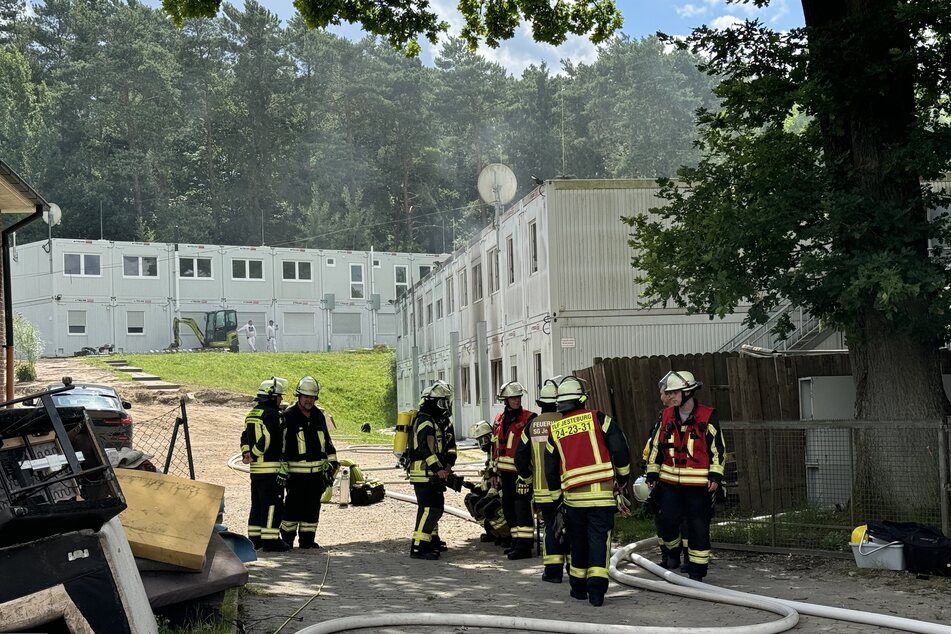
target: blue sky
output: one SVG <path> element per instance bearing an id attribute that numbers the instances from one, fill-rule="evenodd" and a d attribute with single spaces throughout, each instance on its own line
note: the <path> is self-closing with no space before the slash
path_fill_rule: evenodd
<path id="1" fill-rule="evenodd" d="M 703 24 L 722 27 L 736 21 L 756 16 L 772 27 L 781 31 L 803 25 L 802 4 L 797 0 L 772 0 L 766 9 L 758 9 L 750 4 L 728 4 L 727 0 L 615 0 L 624 17 L 623 33 L 635 39 L 661 31 L 671 34 L 686 34 L 694 27 Z M 572 37 L 558 48 L 533 42 L 528 28 L 522 28 L 516 37 L 495 49 L 482 48 L 483 55 L 501 64 L 517 76 L 529 65 L 545 61 L 554 70 L 560 69 L 560 60 L 566 58 L 579 62 L 592 62 L 597 56 L 596 48 L 583 37 Z M 461 19 L 455 9 L 459 0 L 431 0 L 431 6 L 453 26 L 452 32 L 458 33 Z M 285 21 L 296 13 L 291 0 L 258 0 Z M 359 28 L 350 25 L 332 29 L 337 33 L 353 39 L 363 36 Z M 427 43 L 422 54 L 424 62 L 431 63 L 433 52 Z M 161 0 L 145 0 L 148 4 L 159 6 Z M 229 0 L 238 6 L 243 0 Z"/>

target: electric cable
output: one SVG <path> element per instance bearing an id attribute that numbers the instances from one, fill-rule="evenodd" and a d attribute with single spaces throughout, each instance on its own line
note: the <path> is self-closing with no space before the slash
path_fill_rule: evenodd
<path id="1" fill-rule="evenodd" d="M 324 587 L 329 571 L 329 565 L 331 557 L 331 551 L 326 551 L 326 564 L 322 579 L 315 593 L 301 606 L 282 623 L 272 634 L 279 634 L 283 628 L 315 599 L 321 594 L 322 588 Z"/>

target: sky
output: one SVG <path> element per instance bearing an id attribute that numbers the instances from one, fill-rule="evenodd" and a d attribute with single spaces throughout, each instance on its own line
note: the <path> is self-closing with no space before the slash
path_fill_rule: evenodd
<path id="1" fill-rule="evenodd" d="M 704 24 L 722 28 L 747 18 L 757 17 L 772 28 L 783 30 L 802 26 L 804 22 L 801 4 L 798 0 L 772 0 L 767 8 L 758 9 L 751 4 L 730 4 L 725 0 L 614 0 L 624 16 L 623 33 L 634 39 L 655 34 L 658 30 L 673 35 L 687 34 L 694 27 Z M 528 27 L 522 27 L 513 39 L 502 44 L 496 50 L 481 46 L 480 50 L 485 57 L 500 64 L 516 77 L 528 66 L 545 62 L 556 72 L 561 66 L 560 60 L 568 58 L 575 62 L 591 63 L 597 56 L 596 47 L 583 37 L 572 36 L 561 46 L 557 47 L 533 42 Z M 460 0 L 430 0 L 433 7 L 452 27 L 450 32 L 458 34 L 462 19 L 455 8 Z M 285 21 L 296 14 L 291 0 L 257 0 Z M 360 39 L 364 34 L 357 26 L 343 25 L 330 30 L 340 35 L 353 39 Z M 427 41 L 421 56 L 424 63 L 431 64 L 434 52 Z M 160 6 L 160 0 L 145 0 L 149 5 Z M 242 0 L 229 0 L 238 6 Z"/>

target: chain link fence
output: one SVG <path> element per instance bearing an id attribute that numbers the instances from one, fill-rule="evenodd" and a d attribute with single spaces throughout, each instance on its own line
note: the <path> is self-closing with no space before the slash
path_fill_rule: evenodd
<path id="1" fill-rule="evenodd" d="M 145 420 L 135 420 L 133 430 L 133 447 L 153 456 L 150 461 L 160 472 L 194 480 L 195 472 L 189 434 L 186 403 L 183 397 L 177 406 L 158 416 Z"/>
<path id="2" fill-rule="evenodd" d="M 870 521 L 887 520 L 928 524 L 949 534 L 949 490 L 948 427 L 946 422 L 831 421 L 783 422 L 722 422 L 728 453 L 726 477 L 727 501 L 717 510 L 712 527 L 712 541 L 766 550 L 806 549 L 820 551 L 847 550 L 852 528 Z"/>

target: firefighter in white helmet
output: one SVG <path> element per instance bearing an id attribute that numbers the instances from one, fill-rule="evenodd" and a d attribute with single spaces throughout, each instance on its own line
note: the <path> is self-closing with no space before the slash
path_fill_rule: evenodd
<path id="1" fill-rule="evenodd" d="M 710 523 L 712 516 L 711 496 L 722 486 L 726 449 L 715 409 L 696 402 L 696 393 L 703 385 L 688 371 L 675 371 L 666 377 L 665 390 L 671 397 L 670 406 L 664 409 L 657 431 L 651 441 L 651 449 L 647 461 L 647 483 L 653 487 L 661 483 L 664 488 L 658 518 L 659 536 L 669 552 L 668 568 L 678 567 L 682 548 L 680 529 L 682 517 L 686 520 L 689 543 L 687 548 L 688 572 L 691 579 L 701 581 L 706 576 L 710 559 Z"/>
<path id="2" fill-rule="evenodd" d="M 248 523 L 248 537 L 257 548 L 273 551 L 287 551 L 289 546 L 281 539 L 280 529 L 283 513 L 283 486 L 286 473 L 282 469 L 282 456 L 283 419 L 279 408 L 287 385 L 287 380 L 277 376 L 261 382 L 255 398 L 256 406 L 246 415 L 245 428 L 241 436 L 241 450 L 243 463 L 250 465 L 251 501 Z"/>
<path id="3" fill-rule="evenodd" d="M 520 480 L 531 484 L 533 488 L 533 500 L 535 507 L 542 515 L 545 527 L 542 553 L 544 568 L 542 580 L 547 582 L 562 583 L 566 548 L 560 537 L 551 528 L 555 523 L 555 515 L 559 512 L 556 500 L 560 497 L 560 487 L 556 486 L 554 492 L 550 488 L 545 474 L 544 457 L 551 423 L 562 418 L 557 412 L 557 383 L 552 379 L 547 379 L 543 385 L 536 403 L 542 412 L 525 426 L 516 450 L 515 461 Z"/>
<path id="4" fill-rule="evenodd" d="M 659 515 L 660 503 L 663 493 L 663 487 L 660 483 L 655 486 L 649 486 L 646 481 L 646 475 L 642 475 L 635 483 L 635 498 L 644 503 L 648 513 L 654 516 L 655 526 L 658 536 L 661 532 Z M 675 373 L 671 370 L 658 381 L 659 395 L 662 407 L 650 432 L 642 453 L 642 467 L 646 470 L 647 461 L 652 449 L 652 442 L 660 425 L 664 410 L 672 404 L 672 393 L 666 392 L 667 379 Z M 671 552 L 664 540 L 658 537 L 658 542 L 661 554 L 659 565 L 664 568 L 677 567 L 677 557 L 673 557 Z M 687 548 L 686 527 L 685 520 L 680 526 L 681 548 Z M 680 567 L 681 572 L 689 572 L 686 557 Z"/>
<path id="5" fill-rule="evenodd" d="M 281 537 L 291 547 L 297 537 L 301 549 L 321 548 L 315 539 L 319 520 L 321 497 L 326 489 L 332 484 L 339 464 L 324 413 L 316 404 L 320 389 L 319 383 L 311 376 L 305 376 L 298 382 L 296 390 L 297 402 L 285 410 L 284 458 L 288 469 L 284 517 L 281 523 Z"/>
<path id="6" fill-rule="evenodd" d="M 608 571 L 615 515 L 619 507 L 618 496 L 624 499 L 630 475 L 630 458 L 627 443 L 619 424 L 603 412 L 586 408 L 587 395 L 581 380 L 574 376 L 566 376 L 558 384 L 557 407 L 563 418 L 551 423 L 545 457 L 545 474 L 550 487 L 559 482 L 564 505 L 570 553 L 569 568 L 570 597 L 581 600 L 587 599 L 594 607 L 602 606 L 608 585 Z"/>
<path id="7" fill-rule="evenodd" d="M 408 470 L 409 478 L 414 487 L 417 500 L 417 516 L 411 544 L 410 557 L 418 559 L 436 560 L 447 548 L 446 543 L 438 537 L 438 523 L 444 510 L 445 481 L 451 473 L 457 457 L 456 444 L 451 418 L 452 387 L 440 379 L 422 391 L 418 412 L 413 421 L 407 449 L 409 453 Z"/>
<path id="8" fill-rule="evenodd" d="M 534 525 L 532 510 L 532 489 L 531 480 L 520 479 L 515 464 L 515 451 L 524 429 L 538 414 L 522 408 L 522 398 L 526 391 L 523 386 L 516 381 L 512 381 L 502 386 L 497 397 L 504 405 L 503 411 L 496 416 L 493 427 L 496 446 L 497 464 L 501 486 L 503 512 L 511 533 L 511 545 L 505 552 L 510 560 L 528 558 L 532 556 Z"/>

